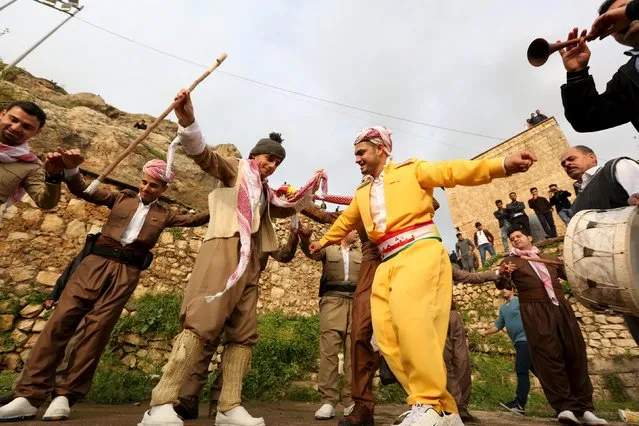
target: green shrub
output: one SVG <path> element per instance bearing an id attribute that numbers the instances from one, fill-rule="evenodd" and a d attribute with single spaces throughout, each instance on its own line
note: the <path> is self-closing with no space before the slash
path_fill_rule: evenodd
<path id="1" fill-rule="evenodd" d="M 602 377 L 604 381 L 606 389 L 610 392 L 611 396 L 613 402 L 625 402 L 630 401 L 630 397 L 627 392 L 624 384 L 620 377 L 615 374 L 610 373 L 608 374 L 603 374 Z"/>
<path id="2" fill-rule="evenodd" d="M 165 337 L 171 339 L 180 332 L 181 328 L 178 319 L 182 301 L 182 293 L 171 292 L 169 293 L 148 293 L 135 300 L 133 303 L 136 308 L 135 315 L 130 315 L 119 320 L 112 335 L 114 338 L 120 334 L 125 333 L 134 333 L 140 335 L 152 335 Z"/>
<path id="3" fill-rule="evenodd" d="M 50 293 L 46 292 L 38 291 L 32 291 L 27 295 L 26 300 L 28 304 L 42 304 L 48 297 Z"/>
<path id="4" fill-rule="evenodd" d="M 94 403 L 117 404 L 136 402 L 147 400 L 150 398 L 152 390 L 157 381 L 152 379 L 150 375 L 137 370 L 111 369 L 101 366 L 97 371 L 93 381 L 91 390 L 87 396 L 87 400 Z"/>
<path id="5" fill-rule="evenodd" d="M 261 315 L 258 322 L 260 339 L 253 352 L 252 370 L 247 376 L 243 386 L 243 396 L 247 399 L 271 400 L 283 397 L 292 381 L 303 378 L 305 372 L 318 370 L 319 343 L 319 316 L 299 317 L 287 317 L 278 311 Z"/>
<path id="6" fill-rule="evenodd" d="M 381 402 L 390 403 L 406 403 L 407 394 L 399 383 L 394 383 L 386 386 L 381 386 L 377 392 L 376 397 L 377 401 Z"/>
<path id="7" fill-rule="evenodd" d="M 19 373 L 4 371 L 0 373 L 0 394 L 6 394 L 11 392 L 14 383 Z"/>

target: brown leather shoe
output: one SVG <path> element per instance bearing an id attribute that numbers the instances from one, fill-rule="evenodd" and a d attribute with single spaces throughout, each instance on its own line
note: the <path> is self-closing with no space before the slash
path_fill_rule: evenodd
<path id="1" fill-rule="evenodd" d="M 353 409 L 350 414 L 339 421 L 338 426 L 375 426 L 374 417 L 374 411 L 368 408 L 363 404 L 359 402 L 355 402 L 355 405 Z"/>
<path id="2" fill-rule="evenodd" d="M 199 399 L 197 396 L 193 397 L 185 397 L 179 396 L 179 402 L 174 407 L 175 412 L 181 417 L 186 420 L 197 419 L 199 414 Z"/>

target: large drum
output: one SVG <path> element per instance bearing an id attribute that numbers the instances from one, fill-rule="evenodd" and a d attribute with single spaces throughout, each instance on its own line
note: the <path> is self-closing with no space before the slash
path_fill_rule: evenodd
<path id="1" fill-rule="evenodd" d="M 595 310 L 610 310 L 621 313 L 639 314 L 639 216 L 637 207 L 626 207 L 610 210 L 585 210 L 578 213 L 572 218 L 568 226 L 564 241 L 564 259 L 569 285 L 583 304 Z"/>

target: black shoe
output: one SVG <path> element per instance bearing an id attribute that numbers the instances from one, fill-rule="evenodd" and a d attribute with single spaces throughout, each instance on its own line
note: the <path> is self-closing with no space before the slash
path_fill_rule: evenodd
<path id="1" fill-rule="evenodd" d="M 11 393 L 3 395 L 0 396 L 0 406 L 3 405 L 5 405 L 12 401 L 14 398 L 15 400 L 15 395 L 12 391 Z"/>
<path id="2" fill-rule="evenodd" d="M 477 417 L 473 415 L 465 408 L 459 410 L 459 414 L 461 418 L 461 420 L 465 423 L 481 423 L 481 420 Z"/>
<path id="3" fill-rule="evenodd" d="M 197 396 L 193 397 L 183 397 L 179 396 L 179 402 L 174 407 L 175 412 L 181 417 L 186 420 L 197 419 L 199 414 L 199 400 Z"/>
<path id="4" fill-rule="evenodd" d="M 525 415 L 525 411 L 523 407 L 515 400 L 505 403 L 500 403 L 501 406 L 512 412 L 523 416 Z"/>

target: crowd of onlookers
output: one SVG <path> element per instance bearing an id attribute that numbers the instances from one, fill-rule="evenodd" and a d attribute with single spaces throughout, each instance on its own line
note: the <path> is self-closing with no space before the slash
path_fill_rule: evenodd
<path id="1" fill-rule="evenodd" d="M 528 207 L 533 210 L 543 229 L 545 238 L 552 238 L 557 237 L 557 232 L 552 214 L 554 210 L 566 225 L 573 215 L 569 198 L 572 194 L 565 190 L 559 189 L 556 184 L 549 185 L 548 197 L 540 196 L 537 187 L 530 188 L 531 197 L 528 201 Z M 477 249 L 483 267 L 487 262 L 487 254 L 495 255 L 494 241 L 495 237 L 489 231 L 484 229 L 480 222 L 475 222 L 475 230 L 472 239 L 464 236 L 461 232 L 457 233 L 457 240 L 454 251 L 450 255 L 451 261 L 458 264 L 462 269 L 472 272 L 479 267 L 479 260 L 476 254 Z M 497 210 L 493 213 L 498 222 L 504 251 L 508 253 L 508 228 L 512 225 L 518 225 L 531 234 L 530 220 L 525 211 L 526 206 L 523 201 L 518 201 L 516 192 L 509 192 L 510 203 L 504 205 L 502 200 L 495 200 Z"/>

